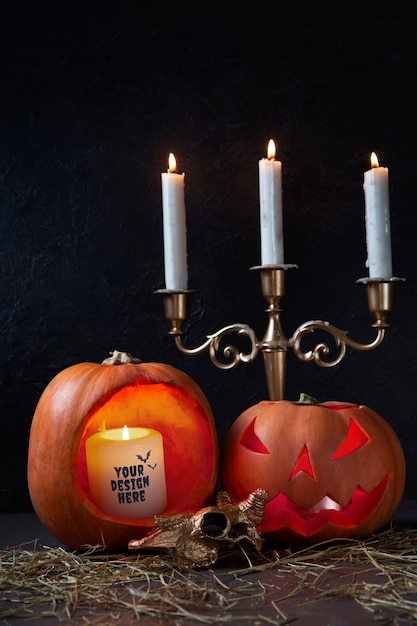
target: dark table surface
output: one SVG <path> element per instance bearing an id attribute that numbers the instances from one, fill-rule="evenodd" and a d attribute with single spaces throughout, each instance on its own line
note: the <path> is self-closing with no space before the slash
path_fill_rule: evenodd
<path id="1" fill-rule="evenodd" d="M 370 561 L 368 565 L 345 561 L 339 563 L 317 562 L 309 566 L 307 557 L 304 566 L 295 568 L 288 559 L 281 566 L 279 561 L 272 567 L 264 569 L 250 568 L 245 560 L 236 563 L 220 561 L 212 569 L 178 574 L 184 582 L 189 575 L 193 585 L 206 585 L 209 578 L 212 584 L 223 590 L 232 589 L 235 596 L 248 594 L 232 606 L 223 607 L 220 601 L 216 612 L 212 610 L 180 615 L 140 615 L 140 623 L 149 625 L 166 623 L 180 626 L 197 623 L 253 625 L 294 623 L 298 626 L 344 626 L 375 623 L 376 614 L 365 607 L 352 594 L 353 588 L 364 589 L 377 585 L 379 589 L 390 588 L 390 576 Z M 10 557 L 11 550 L 15 552 L 15 559 L 19 559 L 22 552 L 64 548 L 44 527 L 35 514 L 0 514 L 0 554 L 3 558 L 0 564 L 0 624 L 12 626 L 38 624 L 99 624 L 103 625 L 133 623 L 139 619 L 130 610 L 114 612 L 111 606 L 89 609 L 81 608 L 70 615 L 62 615 L 57 606 L 55 615 L 44 617 L 35 610 L 30 620 L 18 613 L 15 617 L 11 613 L 16 605 L 16 597 L 8 590 L 6 556 Z M 407 529 L 413 530 L 417 525 L 417 502 L 404 502 L 393 520 L 393 528 L 400 533 Z M 383 623 L 409 624 L 410 612 L 392 611 L 387 614 L 381 613 L 377 617 L 388 617 Z M 417 585 L 413 598 L 417 603 Z"/>

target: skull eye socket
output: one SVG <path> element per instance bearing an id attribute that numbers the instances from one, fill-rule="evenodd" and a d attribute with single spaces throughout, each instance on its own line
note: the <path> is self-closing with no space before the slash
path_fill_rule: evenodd
<path id="1" fill-rule="evenodd" d="M 237 523 L 231 527 L 229 532 L 228 535 L 231 539 L 237 539 L 243 537 L 247 535 L 248 529 L 248 528 L 247 524 L 241 523 Z"/>
<path id="2" fill-rule="evenodd" d="M 225 515 L 218 511 L 214 511 L 205 514 L 202 521 L 201 528 L 202 532 L 206 535 L 210 537 L 215 538 L 222 536 L 224 532 L 228 525 L 228 521 Z"/>
<path id="3" fill-rule="evenodd" d="M 350 418 L 348 432 L 346 437 L 338 447 L 331 458 L 331 460 L 336 460 L 344 456 L 351 454 L 365 445 L 370 441 L 370 437 L 366 433 L 353 418 Z"/>

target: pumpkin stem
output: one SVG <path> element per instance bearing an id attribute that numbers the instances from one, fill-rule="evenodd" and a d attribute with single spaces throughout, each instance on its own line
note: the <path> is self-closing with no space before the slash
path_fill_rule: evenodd
<path id="1" fill-rule="evenodd" d="M 102 361 L 102 364 L 107 365 L 114 365 L 129 364 L 131 363 L 138 364 L 143 362 L 139 359 L 126 352 L 123 352 L 116 350 L 110 352 L 111 356 Z"/>
<path id="2" fill-rule="evenodd" d="M 298 403 L 305 404 L 314 405 L 319 404 L 319 401 L 315 398 L 301 391 Z"/>

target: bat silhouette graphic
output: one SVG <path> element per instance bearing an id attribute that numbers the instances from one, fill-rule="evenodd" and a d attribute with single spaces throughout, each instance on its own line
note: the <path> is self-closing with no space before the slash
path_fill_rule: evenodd
<path id="1" fill-rule="evenodd" d="M 142 461 L 144 463 L 146 463 L 150 457 L 152 451 L 150 449 L 147 453 L 145 458 L 138 454 L 136 455 L 138 459 Z"/>

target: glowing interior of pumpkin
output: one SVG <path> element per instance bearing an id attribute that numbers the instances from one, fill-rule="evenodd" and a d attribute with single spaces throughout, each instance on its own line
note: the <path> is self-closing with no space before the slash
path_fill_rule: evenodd
<path id="1" fill-rule="evenodd" d="M 298 506 L 285 495 L 281 493 L 266 504 L 265 511 L 265 517 L 266 521 L 262 528 L 264 532 L 275 531 L 284 527 L 288 527 L 302 535 L 307 536 L 313 535 L 330 523 L 341 528 L 354 528 L 367 519 L 380 501 L 385 491 L 388 479 L 387 474 L 375 488 L 368 492 L 364 491 L 359 485 L 354 491 L 351 499 L 347 506 L 343 507 L 328 495 L 318 502 L 307 511 Z"/>
<path id="2" fill-rule="evenodd" d="M 323 528 L 326 524 L 331 523 L 342 528 L 349 528 L 354 527 L 366 520 L 380 501 L 385 491 L 388 479 L 388 473 L 370 492 L 366 492 L 359 484 L 353 492 L 350 502 L 343 507 L 332 494 L 327 494 L 307 510 L 302 508 L 283 493 L 279 493 L 266 504 L 265 511 L 265 522 L 262 527 L 263 532 L 274 531 L 286 526 L 305 536 L 313 535 Z M 371 440 L 368 435 L 354 419 L 350 417 L 347 435 L 330 458 L 334 461 L 353 453 L 365 446 Z M 315 481 L 318 481 L 308 447 L 306 443 L 302 448 L 293 467 L 289 473 L 288 478 L 290 484 L 302 471 Z M 241 445 L 251 451 L 260 454 L 271 455 L 270 451 L 257 435 L 255 431 L 256 417 L 249 424 L 245 430 L 240 441 Z M 336 410 L 346 407 L 336 405 L 328 408 Z M 239 485 L 238 489 L 243 497 L 245 492 L 243 488 Z"/>
<path id="3" fill-rule="evenodd" d="M 205 497 L 201 492 L 206 482 L 200 478 L 211 474 L 215 462 L 210 428 L 201 406 L 189 391 L 171 384 L 165 383 L 126 385 L 105 399 L 86 417 L 79 443 L 75 470 L 78 478 L 78 485 L 88 499 L 92 500 L 89 489 L 86 459 L 86 440 L 92 435 L 100 431 L 121 428 L 125 425 L 129 428 L 140 427 L 153 429 L 159 431 L 163 438 L 167 496 L 167 507 L 165 512 L 177 512 L 192 507 L 194 502 L 204 501 Z"/>

